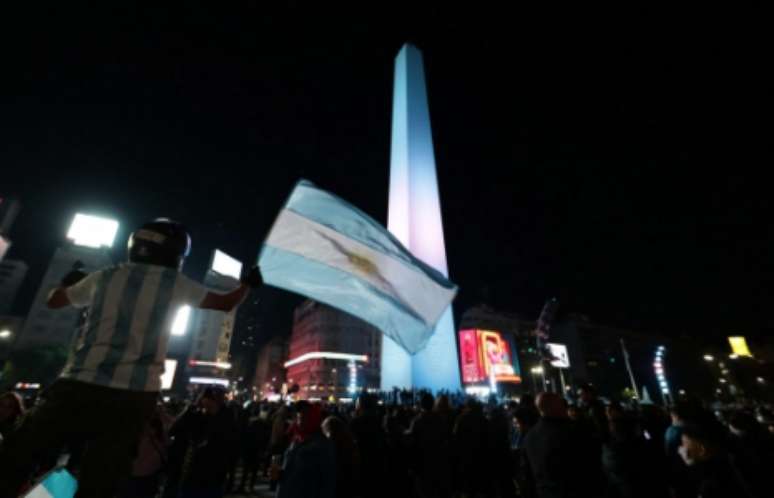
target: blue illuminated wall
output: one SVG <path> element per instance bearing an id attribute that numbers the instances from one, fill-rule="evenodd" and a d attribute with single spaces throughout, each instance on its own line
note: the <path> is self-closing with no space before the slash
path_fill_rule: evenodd
<path id="1" fill-rule="evenodd" d="M 448 276 L 442 221 L 422 56 L 417 47 L 407 44 L 402 47 L 395 61 L 388 228 L 414 255 Z M 460 378 L 453 318 L 450 306 L 441 318 L 426 348 L 412 357 L 387 336 L 383 337 L 381 382 L 382 389 L 389 390 L 395 387 L 414 387 L 456 390 L 460 388 Z"/>

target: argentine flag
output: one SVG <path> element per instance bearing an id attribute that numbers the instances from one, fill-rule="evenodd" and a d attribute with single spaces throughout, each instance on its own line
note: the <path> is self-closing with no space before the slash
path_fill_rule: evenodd
<path id="1" fill-rule="evenodd" d="M 259 255 L 260 270 L 266 283 L 300 294 L 342 310 L 372 324 L 411 354 L 418 352 L 427 344 L 436 324 L 455 296 L 457 287 L 437 271 L 416 258 L 391 234 L 371 217 L 345 201 L 303 180 L 297 184 L 275 222 Z"/>
<path id="2" fill-rule="evenodd" d="M 64 468 L 60 468 L 50 472 L 34 487 L 23 497 L 26 498 L 73 498 L 78 486 L 77 482 L 73 476 Z"/>

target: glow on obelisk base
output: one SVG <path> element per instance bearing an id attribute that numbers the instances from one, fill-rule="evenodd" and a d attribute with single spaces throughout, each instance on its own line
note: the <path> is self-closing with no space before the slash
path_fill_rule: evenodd
<path id="1" fill-rule="evenodd" d="M 417 47 L 407 44 L 402 47 L 395 61 L 388 228 L 415 256 L 444 274 L 448 275 L 439 195 L 422 56 Z M 460 376 L 452 311 L 450 306 L 440 320 L 426 347 L 418 353 L 412 356 L 387 337 L 383 337 L 381 372 L 381 384 L 383 391 L 395 388 L 427 388 L 434 391 L 460 389 Z"/>

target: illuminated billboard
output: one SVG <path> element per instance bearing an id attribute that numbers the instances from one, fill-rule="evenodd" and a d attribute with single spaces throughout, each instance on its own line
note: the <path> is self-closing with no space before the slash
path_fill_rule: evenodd
<path id="1" fill-rule="evenodd" d="M 739 356 L 752 357 L 752 355 L 747 344 L 745 336 L 732 336 L 727 338 L 730 344 L 733 354 Z"/>
<path id="2" fill-rule="evenodd" d="M 496 382 L 504 382 L 521 383 L 519 366 L 515 348 L 512 342 L 506 338 L 499 332 L 475 329 L 468 329 L 459 331 L 460 345 L 460 354 L 463 383 L 469 384 L 474 383 L 490 382 L 492 375 Z"/>
<path id="3" fill-rule="evenodd" d="M 569 368 L 570 366 L 569 358 L 567 348 L 564 344 L 550 343 L 546 343 L 546 347 L 547 347 L 552 357 L 550 363 L 553 367 L 558 368 Z"/>
<path id="4" fill-rule="evenodd" d="M 161 382 L 163 390 L 168 390 L 172 388 L 173 383 L 176 369 L 177 365 L 177 361 L 173 359 L 165 359 L 164 364 L 164 372 L 161 376 Z"/>
<path id="5" fill-rule="evenodd" d="M 225 276 L 229 276 L 239 280 L 241 276 L 242 267 L 242 263 L 238 260 L 221 251 L 216 249 L 214 253 L 211 267 L 212 271 Z"/>
<path id="6" fill-rule="evenodd" d="M 111 247 L 117 232 L 119 225 L 117 221 L 105 218 L 77 213 L 74 218 L 70 226 L 66 237 L 71 240 L 77 245 L 94 248 L 105 247 Z"/>

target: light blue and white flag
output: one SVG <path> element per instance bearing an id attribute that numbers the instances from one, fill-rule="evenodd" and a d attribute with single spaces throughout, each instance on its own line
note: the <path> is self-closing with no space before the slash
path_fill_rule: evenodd
<path id="1" fill-rule="evenodd" d="M 32 488 L 28 493 L 24 495 L 24 498 L 73 498 L 78 486 L 76 479 L 64 468 L 60 468 L 50 472 L 43 478 L 41 482 Z"/>
<path id="2" fill-rule="evenodd" d="M 418 352 L 425 346 L 442 314 L 450 304 L 458 288 L 437 271 L 416 258 L 391 234 L 371 217 L 347 202 L 302 180 L 297 184 L 270 231 L 259 257 L 259 264 L 264 281 L 271 285 L 289 290 L 335 307 L 371 323 L 411 354 Z"/>

